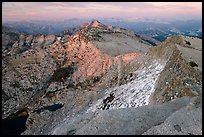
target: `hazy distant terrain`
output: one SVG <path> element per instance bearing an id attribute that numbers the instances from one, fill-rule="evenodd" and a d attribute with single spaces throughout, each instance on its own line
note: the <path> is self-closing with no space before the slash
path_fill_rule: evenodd
<path id="1" fill-rule="evenodd" d="M 138 34 L 145 39 L 149 40 L 154 43 L 158 44 L 166 39 L 167 36 L 173 35 L 177 35 L 192 36 L 202 38 L 202 20 L 188 20 L 184 21 L 178 20 L 167 21 L 163 20 L 155 20 L 145 19 L 137 21 L 128 21 L 124 19 L 110 18 L 102 18 L 98 20 L 100 21 L 113 26 L 118 26 L 124 28 L 133 30 L 136 34 Z M 70 35 L 71 34 L 75 33 L 77 31 L 81 28 L 81 24 L 86 23 L 91 21 L 92 20 L 88 18 L 86 19 L 79 19 L 75 18 L 73 19 L 69 19 L 62 21 L 51 22 L 49 21 L 36 21 L 16 22 L 4 23 L 3 25 L 21 32 L 24 32 L 30 34 L 56 34 L 58 35 L 66 33 Z"/>

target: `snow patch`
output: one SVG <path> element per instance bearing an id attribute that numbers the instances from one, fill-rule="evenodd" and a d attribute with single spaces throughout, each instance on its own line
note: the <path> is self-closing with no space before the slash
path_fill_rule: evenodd
<path id="1" fill-rule="evenodd" d="M 60 41 L 61 39 L 61 37 L 57 37 L 57 40 Z"/>
<path id="2" fill-rule="evenodd" d="M 104 109 L 104 98 L 105 99 L 110 96 L 111 93 L 114 94 L 114 99 L 106 104 L 107 107 L 105 109 L 115 109 L 131 107 L 137 107 L 150 104 L 149 103 L 149 98 L 151 94 L 155 91 L 154 87 L 155 87 L 156 80 L 157 80 L 160 73 L 163 70 L 164 66 L 164 65 L 156 61 L 155 60 L 152 64 L 147 67 L 143 68 L 140 69 L 134 72 L 135 73 L 137 77 L 132 81 L 129 82 L 129 83 L 110 89 L 107 90 L 105 94 L 107 95 L 103 98 L 99 100 L 91 107 L 87 110 L 87 114 L 90 111 L 94 112 L 95 111 L 98 109 Z"/>
<path id="3" fill-rule="evenodd" d="M 136 79 L 133 80 L 128 83 L 114 88 L 108 89 L 106 90 L 105 97 L 98 100 L 86 111 L 86 113 L 98 111 L 96 110 L 101 109 L 101 106 L 103 106 L 104 99 L 105 99 L 110 96 L 111 93 L 114 93 L 114 99 L 110 102 L 107 104 L 110 105 L 109 109 L 115 109 L 131 107 L 137 107 L 141 106 L 146 105 L 150 102 L 149 101 L 150 94 L 154 92 L 154 87 L 160 73 L 163 69 L 165 65 L 163 65 L 155 61 L 149 66 L 144 68 L 140 68 L 139 70 L 135 71 L 136 76 L 137 75 Z M 51 135 L 60 134 L 67 134 L 67 125 L 71 123 L 70 122 L 71 117 L 68 117 L 63 120 L 63 122 L 56 126 L 55 127 L 50 133 Z"/>

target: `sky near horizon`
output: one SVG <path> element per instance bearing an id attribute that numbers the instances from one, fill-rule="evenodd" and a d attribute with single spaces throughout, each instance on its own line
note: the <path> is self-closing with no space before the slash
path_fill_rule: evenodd
<path id="1" fill-rule="evenodd" d="M 161 19 L 167 19 L 171 20 L 178 19 L 185 19 L 183 20 L 192 19 L 202 19 L 202 2 L 2 2 L 2 22 L 15 21 L 39 20 L 54 20 L 52 21 L 61 20 L 75 18 L 120 18 L 127 19 L 131 21 L 134 21 L 140 18 Z"/>

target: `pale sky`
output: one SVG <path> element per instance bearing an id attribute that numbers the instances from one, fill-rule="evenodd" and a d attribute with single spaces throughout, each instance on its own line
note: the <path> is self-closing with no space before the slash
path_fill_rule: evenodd
<path id="1" fill-rule="evenodd" d="M 157 18 L 174 19 L 202 19 L 202 2 L 3 2 L 2 7 L 2 22 L 12 21 L 35 20 L 61 20 L 73 18 L 107 18 L 111 17 L 120 18 L 130 18 L 133 20 L 139 18 L 154 18 L 159 19 Z"/>

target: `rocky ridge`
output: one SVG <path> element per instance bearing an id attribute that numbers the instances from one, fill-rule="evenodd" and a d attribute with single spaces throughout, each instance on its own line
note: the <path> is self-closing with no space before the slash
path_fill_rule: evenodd
<path id="1" fill-rule="evenodd" d="M 3 78 L 2 85 L 3 94 L 2 99 L 2 104 L 3 110 L 2 112 L 3 118 L 12 117 L 12 115 L 22 110 L 27 114 L 32 117 L 32 113 L 36 113 L 35 109 L 39 108 L 44 100 L 43 97 L 48 98 L 44 103 L 49 106 L 51 102 L 49 98 L 53 98 L 57 91 L 65 91 L 69 89 L 81 91 L 81 88 L 85 89 L 90 89 L 97 82 L 99 82 L 100 78 L 104 75 L 113 63 L 119 61 L 120 57 L 111 55 L 110 53 L 105 53 L 92 42 L 96 41 L 97 35 L 95 32 L 105 33 L 105 31 L 109 31 L 109 35 L 112 35 L 113 31 L 108 28 L 97 29 L 94 31 L 90 30 L 94 28 L 84 28 L 77 33 L 71 36 L 67 35 L 59 36 L 51 35 L 21 35 L 20 39 L 13 44 L 10 50 L 3 52 L 2 67 Z M 141 54 L 133 51 L 131 53 L 125 52 L 121 59 L 126 63 Z M 59 104 L 55 100 L 52 104 Z M 123 33 L 117 32 L 124 36 L 126 35 Z M 132 38 L 133 36 L 129 39 L 133 39 L 136 41 L 137 39 Z M 146 45 L 148 49 L 150 45 Z M 58 98 L 62 99 L 62 95 Z M 112 49 L 116 46 L 115 44 Z"/>
<path id="2" fill-rule="evenodd" d="M 186 59 L 183 59 L 183 51 L 178 48 L 182 44 L 175 45 L 168 43 L 170 45 L 162 45 L 150 49 L 146 54 L 136 58 L 123 67 L 120 73 L 122 73 L 120 79 L 121 83 L 118 84 L 118 81 L 112 81 L 119 74 L 115 73 L 106 73 L 113 75 L 105 77 L 106 83 L 108 78 L 113 83 L 115 82 L 115 85 L 105 90 L 101 99 L 95 100 L 86 112 L 74 118 L 65 120 L 64 122 L 54 128 L 49 134 L 64 134 L 68 135 L 72 134 L 76 135 L 80 134 L 93 135 L 105 135 L 109 134 L 114 135 L 125 135 L 129 134 L 134 135 L 142 135 L 140 134 L 149 135 L 155 134 L 162 135 L 170 134 L 179 135 L 198 135 L 202 134 L 202 84 L 199 82 L 202 81 L 201 71 L 190 65 Z M 118 69 L 113 67 L 113 71 Z M 189 50 L 193 50 L 190 47 Z"/>
<path id="3" fill-rule="evenodd" d="M 172 37 L 163 42 L 162 45 L 151 48 L 151 45 L 139 38 L 134 36 L 133 32 L 117 27 L 108 27 L 97 21 L 94 21 L 73 35 L 53 36 L 55 35 L 22 36 L 21 39 L 15 42 L 10 50 L 3 53 L 2 66 L 3 79 L 2 90 L 3 88 L 2 104 L 3 110 L 2 112 L 3 118 L 12 118 L 12 115 L 27 116 L 26 125 L 27 129 L 21 134 L 144 134 L 151 134 L 155 133 L 160 134 L 155 126 L 159 124 L 163 129 L 168 121 L 168 117 L 173 117 L 174 112 L 182 110 L 189 103 L 191 98 L 196 98 L 202 95 L 202 75 L 201 77 L 202 64 L 198 57 L 192 55 L 189 57 L 187 53 L 196 50 L 200 56 L 202 49 L 202 45 L 199 40 L 189 37 L 182 38 Z M 117 125 L 124 125 L 122 115 L 128 115 L 125 121 L 133 119 L 136 112 L 139 114 L 145 110 L 145 115 L 142 119 L 146 119 L 148 124 L 150 114 L 154 115 L 154 106 L 161 114 L 162 119 L 155 119 L 149 127 L 144 128 L 145 122 L 133 130 L 129 125 L 123 130 L 123 126 L 119 126 L 116 130 L 111 129 L 107 130 L 108 124 L 106 121 L 111 121 Z M 92 132 L 92 127 L 81 119 L 85 114 L 91 124 L 92 118 L 97 128 L 96 132 Z M 113 113 L 116 119 L 121 119 L 121 121 L 110 120 Z M 191 134 L 200 134 L 200 131 L 192 131 Z M 179 103 L 175 106 L 170 104 L 171 101 Z M 198 120 L 200 123 L 200 111 L 197 112 Z M 98 115 L 103 118 L 96 120 L 94 117 Z M 186 39 L 191 43 L 190 48 L 188 43 L 184 43 Z M 168 113 L 164 113 L 164 108 L 169 109 Z M 104 126 L 100 126 L 100 122 L 105 122 Z M 125 112 L 130 110 L 130 116 Z M 195 64 L 189 63 L 192 59 Z M 78 123 L 69 121 L 78 121 Z M 178 129 L 180 125 L 175 127 Z"/>

